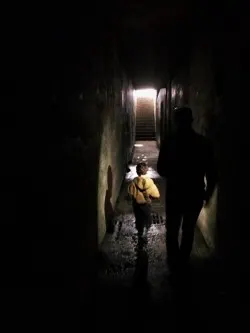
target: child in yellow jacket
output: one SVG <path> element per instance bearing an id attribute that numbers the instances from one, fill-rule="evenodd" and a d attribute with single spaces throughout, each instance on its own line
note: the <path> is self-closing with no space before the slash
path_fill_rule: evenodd
<path id="1" fill-rule="evenodd" d="M 158 189 L 152 179 L 146 176 L 148 169 L 147 163 L 142 162 L 137 165 L 136 169 L 138 176 L 130 183 L 128 188 L 128 192 L 132 198 L 133 208 L 136 220 L 136 227 L 138 231 L 138 235 L 141 236 L 146 233 L 150 227 L 152 223 L 151 212 L 152 214 L 152 204 L 151 206 L 152 199 L 160 198 L 160 194 Z"/>

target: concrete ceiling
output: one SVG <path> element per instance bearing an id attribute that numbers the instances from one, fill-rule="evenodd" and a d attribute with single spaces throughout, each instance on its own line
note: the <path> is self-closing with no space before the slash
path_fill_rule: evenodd
<path id="1" fill-rule="evenodd" d="M 214 16 L 212 21 L 211 16 L 219 7 L 218 2 L 215 7 L 212 0 L 189 0 L 169 1 L 171 0 L 160 1 L 156 0 L 148 2 L 134 0 L 119 0 L 109 14 L 112 22 L 111 30 L 115 32 L 124 62 L 133 75 L 144 78 L 152 78 L 155 74 L 157 78 L 164 68 L 169 67 L 173 69 L 183 65 L 194 40 L 197 33 L 202 34 L 202 26 L 214 23 Z"/>
<path id="2" fill-rule="evenodd" d="M 191 7 L 189 6 L 187 1 L 180 1 L 173 3 L 172 1 L 158 2 L 152 1 L 149 3 L 144 3 L 137 1 L 132 3 L 128 2 L 123 2 L 122 23 L 125 28 L 132 29 L 140 30 L 147 29 L 151 29 L 155 30 L 165 26 L 169 26 L 176 23 L 176 21 L 185 20 L 190 16 L 191 12 Z"/>
<path id="3" fill-rule="evenodd" d="M 168 54 L 171 47 L 171 40 L 179 40 L 178 34 L 178 30 L 184 33 L 183 26 L 187 26 L 192 16 L 192 10 L 188 1 L 184 1 L 174 2 L 170 1 L 160 2 L 156 0 L 148 3 L 144 3 L 139 1 L 122 1 L 119 14 L 117 18 L 120 25 L 120 33 L 119 37 L 123 50 L 126 54 L 126 61 L 129 62 L 129 66 L 136 77 L 151 78 L 159 69 L 164 67 L 167 61 Z"/>

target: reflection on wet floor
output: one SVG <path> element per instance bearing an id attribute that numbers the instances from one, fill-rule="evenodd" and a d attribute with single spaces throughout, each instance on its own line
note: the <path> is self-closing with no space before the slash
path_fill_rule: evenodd
<path id="1" fill-rule="evenodd" d="M 126 181 L 130 181 L 134 179 L 137 175 L 136 170 L 136 164 L 132 165 L 129 165 L 130 172 L 127 173 L 125 177 Z M 149 167 L 147 175 L 151 178 L 154 179 L 159 179 L 160 177 L 158 173 L 155 169 L 150 166 Z M 138 162 L 139 164 L 139 161 Z"/>
<path id="2" fill-rule="evenodd" d="M 191 267 L 182 276 L 180 281 L 171 281 L 169 272 L 166 262 L 167 255 L 166 250 L 166 231 L 164 223 L 154 223 L 149 230 L 146 240 L 138 239 L 137 232 L 135 228 L 135 220 L 132 209 L 131 201 L 127 200 L 127 186 L 129 181 L 136 177 L 135 166 L 139 159 L 146 158 L 150 168 L 149 174 L 157 183 L 161 193 L 161 199 L 153 204 L 153 213 L 165 219 L 165 183 L 156 170 L 156 165 L 158 154 L 158 150 L 154 141 L 139 143 L 135 148 L 133 163 L 129 166 L 131 171 L 127 174 L 117 203 L 114 232 L 106 235 L 101 250 L 103 254 L 104 261 L 99 273 L 100 291 L 98 296 L 107 298 L 112 304 L 112 310 L 115 314 L 115 321 L 126 326 L 124 322 L 132 320 L 141 328 L 143 324 L 145 329 L 161 327 L 167 318 L 172 326 L 178 329 L 180 324 L 179 315 L 194 315 L 192 307 L 195 307 L 198 321 L 206 322 L 206 311 L 209 311 L 209 302 L 215 302 L 218 307 L 220 303 L 217 293 L 216 269 L 208 248 L 199 230 L 195 231 L 195 240 L 191 257 Z M 139 311 L 143 317 L 134 315 Z M 100 309 L 105 317 L 105 309 Z M 208 330 L 213 328 L 206 325 Z M 187 326 L 189 320 L 185 320 Z M 128 323 L 127 329 L 131 328 Z M 190 323 L 192 327 L 192 318 Z"/>

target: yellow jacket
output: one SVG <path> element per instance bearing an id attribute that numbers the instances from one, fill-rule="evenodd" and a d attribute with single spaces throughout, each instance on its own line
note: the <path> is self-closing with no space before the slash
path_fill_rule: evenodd
<path id="1" fill-rule="evenodd" d="M 135 200 L 138 204 L 143 204 L 149 202 L 150 202 L 150 197 L 155 198 L 160 198 L 160 194 L 158 189 L 154 182 L 151 178 L 144 176 L 140 176 L 135 178 L 134 179 L 130 184 L 128 188 L 128 192 Z"/>

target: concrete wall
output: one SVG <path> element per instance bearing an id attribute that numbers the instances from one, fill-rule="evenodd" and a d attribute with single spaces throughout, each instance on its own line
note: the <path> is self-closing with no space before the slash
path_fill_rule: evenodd
<path id="1" fill-rule="evenodd" d="M 22 143 L 25 154 L 29 156 L 23 177 L 26 187 L 31 184 L 23 204 L 29 202 L 31 210 L 23 216 L 33 224 L 28 232 L 32 232 L 31 243 L 27 244 L 30 253 L 29 264 L 33 271 L 33 283 L 38 286 L 76 286 L 82 289 L 86 303 L 91 293 L 91 286 L 95 279 L 98 251 L 98 247 L 104 236 L 106 229 L 106 219 L 112 216 L 112 212 L 125 171 L 126 161 L 125 156 L 129 156 L 132 150 L 135 124 L 131 94 L 132 87 L 119 65 L 116 55 L 115 39 L 112 33 L 102 25 L 102 29 L 97 29 L 95 38 L 83 33 L 82 27 L 73 27 L 66 29 L 66 33 L 58 27 L 59 31 L 56 35 L 59 39 L 51 41 L 53 57 L 46 58 L 31 82 L 27 99 L 32 98 L 32 126 L 25 133 L 27 137 Z M 107 183 L 111 184 L 112 177 L 112 194 L 106 193 L 111 187 Z M 125 102 L 122 107 L 122 93 L 124 89 Z"/>
<path id="2" fill-rule="evenodd" d="M 232 279 L 237 279 L 244 275 L 238 272 L 243 272 L 247 273 L 249 270 L 246 264 L 249 252 L 248 243 L 248 232 L 246 232 L 249 219 L 247 207 L 248 205 L 248 196 L 245 191 L 248 186 L 249 161 L 247 152 L 249 145 L 249 134 L 247 117 L 248 111 L 239 101 L 244 100 L 248 92 L 248 79 L 245 70 L 248 60 L 241 51 L 245 47 L 246 35 L 246 21 L 241 25 L 237 17 L 232 13 L 223 36 L 219 36 L 214 53 L 217 77 L 216 80 L 219 99 L 218 103 L 220 106 L 217 118 L 216 145 L 217 149 L 218 171 L 219 178 L 218 187 L 217 214 L 217 246 L 220 256 L 226 260 L 228 272 L 231 272 L 231 266 L 234 262 L 234 270 L 231 274 Z M 233 23 L 237 27 L 232 31 L 230 28 Z M 221 40 L 225 41 L 221 46 Z"/>
<path id="3" fill-rule="evenodd" d="M 131 156 L 134 141 L 135 125 L 134 108 L 133 101 L 132 86 L 127 81 L 125 76 L 123 82 L 118 73 L 119 66 L 118 62 L 114 62 L 116 66 L 112 87 L 113 94 L 107 99 L 103 116 L 103 125 L 101 137 L 100 148 L 99 178 L 98 187 L 98 243 L 102 241 L 106 231 L 112 231 L 112 218 L 122 182 L 125 174 L 126 166 Z"/>
<path id="4" fill-rule="evenodd" d="M 215 158 L 218 153 L 218 149 L 217 142 L 218 138 L 217 131 L 218 117 L 220 110 L 219 98 L 217 95 L 215 81 L 215 70 L 213 67 L 213 57 L 211 43 L 210 48 L 206 47 L 198 48 L 193 52 L 191 59 L 189 81 L 189 104 L 193 111 L 194 120 L 193 127 L 199 133 L 208 137 L 213 143 L 215 151 Z M 218 190 L 216 189 L 213 196 L 208 206 L 202 210 L 198 221 L 198 225 L 206 240 L 211 249 L 215 250 L 216 244 L 216 239 L 217 199 Z"/>
<path id="5" fill-rule="evenodd" d="M 131 158 L 132 159 L 136 133 L 136 111 L 135 104 L 136 102 L 135 97 L 133 93 L 133 86 L 131 82 L 127 80 L 128 81 L 124 81 L 123 80 L 124 84 L 123 88 L 124 98 L 122 102 L 122 107 L 125 113 L 124 123 L 125 127 L 125 133 L 127 150 L 127 154 L 125 158 L 125 160 L 130 162 Z"/>
<path id="6" fill-rule="evenodd" d="M 161 88 L 157 96 L 156 105 L 156 111 L 155 115 L 156 125 L 156 139 L 158 147 L 160 147 L 160 145 L 164 137 L 163 128 L 165 129 L 166 128 L 167 116 L 166 107 L 167 109 L 166 102 L 166 88 Z M 163 107 L 163 110 L 164 116 L 162 120 L 161 107 Z"/>
<path id="7" fill-rule="evenodd" d="M 172 81 L 168 80 L 168 81 L 165 88 L 160 89 L 157 97 L 156 110 L 156 137 L 158 146 L 160 146 L 160 142 L 164 139 L 164 137 L 168 132 L 172 130 L 173 121 L 172 116 L 173 118 L 173 107 L 180 106 L 188 104 L 189 97 L 188 74 L 186 70 L 180 70 L 174 77 Z M 160 112 L 160 108 L 161 102 L 163 102 L 164 110 L 164 119 L 161 119 Z M 161 82 L 166 82 L 167 80 L 161 80 Z"/>
<path id="8" fill-rule="evenodd" d="M 172 108 L 185 105 L 188 104 L 189 100 L 189 74 L 186 70 L 182 69 L 176 74 L 171 83 L 171 100 Z"/>

